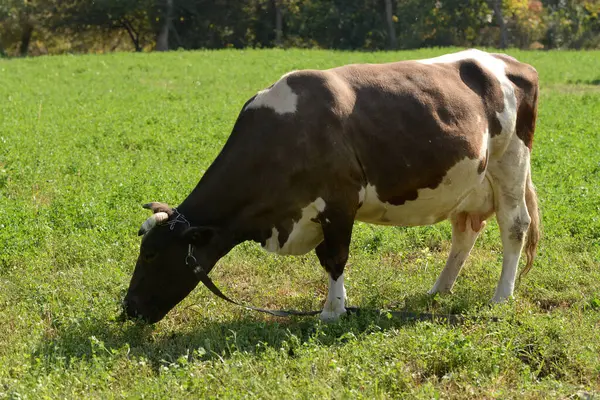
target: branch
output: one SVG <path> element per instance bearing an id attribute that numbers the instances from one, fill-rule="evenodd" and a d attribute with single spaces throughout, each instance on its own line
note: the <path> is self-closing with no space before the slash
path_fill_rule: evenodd
<path id="1" fill-rule="evenodd" d="M 139 45 L 139 34 L 136 32 L 131 23 L 128 19 L 122 17 L 121 22 L 122 27 L 126 29 L 134 45 L 136 52 L 142 51 Z"/>

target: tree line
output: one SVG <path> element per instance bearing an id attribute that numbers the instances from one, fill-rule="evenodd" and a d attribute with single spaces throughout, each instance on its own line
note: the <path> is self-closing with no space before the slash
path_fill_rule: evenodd
<path id="1" fill-rule="evenodd" d="M 0 55 L 19 56 L 73 52 L 103 52 L 121 50 L 149 51 L 153 50 L 238 48 L 291 47 L 363 50 L 402 49 L 437 46 L 476 46 L 534 48 L 600 48 L 600 0 L 0 0 Z"/>

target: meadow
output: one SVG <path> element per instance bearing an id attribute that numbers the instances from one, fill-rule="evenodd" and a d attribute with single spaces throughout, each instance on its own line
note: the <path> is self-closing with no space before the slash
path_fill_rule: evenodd
<path id="1" fill-rule="evenodd" d="M 349 304 L 367 309 L 387 309 L 466 316 L 464 323 L 453 325 L 439 321 L 410 322 L 376 311 L 347 316 L 332 324 L 322 324 L 317 317 L 276 318 L 241 309 L 219 299 L 200 286 L 159 324 L 148 326 L 116 320 L 139 250 L 138 228 L 149 215 L 140 205 L 150 201 L 163 201 L 175 206 L 191 191 L 223 145 L 245 100 L 292 69 L 325 68 L 356 62 L 383 62 L 434 56 L 456 49 L 432 49 L 415 51 L 366 53 L 298 50 L 212 51 L 43 57 L 0 61 L 0 398 L 376 398 L 589 398 L 600 395 L 600 52 L 507 52 L 537 68 L 541 82 L 540 106 L 532 158 L 533 180 L 538 189 L 544 234 L 534 267 L 517 288 L 515 300 L 491 308 L 488 304 L 500 274 L 501 246 L 496 222 L 487 224 L 451 295 L 427 296 L 448 255 L 451 230 L 447 222 L 420 228 L 384 227 L 356 223 L 346 279 Z M 327 293 L 327 279 L 314 254 L 298 257 L 282 257 L 264 252 L 256 243 L 244 243 L 222 260 L 210 275 L 227 295 L 260 307 L 320 309 Z"/>

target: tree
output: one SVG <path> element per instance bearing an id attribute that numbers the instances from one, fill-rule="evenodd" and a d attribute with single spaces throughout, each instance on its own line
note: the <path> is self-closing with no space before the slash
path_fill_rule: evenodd
<path id="1" fill-rule="evenodd" d="M 62 17 L 57 20 L 57 27 L 68 27 L 80 30 L 85 30 L 92 27 L 96 27 L 107 31 L 116 30 L 122 30 L 126 31 L 136 51 L 141 51 L 145 42 L 148 42 L 153 35 L 153 27 L 149 20 L 153 17 L 157 18 L 157 11 L 153 0 L 96 0 L 92 1 L 82 0 L 65 0 L 62 4 L 63 10 Z"/>
<path id="2" fill-rule="evenodd" d="M 159 20 L 159 28 L 156 41 L 155 51 L 169 51 L 169 32 L 171 28 L 171 24 L 173 9 L 173 0 L 164 0 L 164 7 L 159 0 L 158 8 L 161 15 L 162 14 L 161 18 Z"/>
<path id="3" fill-rule="evenodd" d="M 546 0 L 542 2 L 546 8 L 547 12 L 544 18 L 546 24 L 544 36 L 543 40 L 546 46 L 552 48 L 559 48 L 563 47 L 572 48 L 600 48 L 600 2 L 592 0 L 573 0 L 569 1 L 553 0 Z"/>
<path id="4" fill-rule="evenodd" d="M 283 13 L 282 7 L 281 0 L 273 0 L 273 6 L 275 10 L 275 44 L 277 47 L 281 47 L 283 43 Z"/>
<path id="5" fill-rule="evenodd" d="M 389 45 L 391 49 L 397 49 L 397 40 L 395 28 L 394 24 L 394 20 L 395 16 L 393 15 L 393 11 L 392 0 L 385 0 L 386 20 L 387 25 L 388 29 Z"/>
<path id="6" fill-rule="evenodd" d="M 5 42 L 3 46 L 11 47 L 18 43 L 18 54 L 21 56 L 27 56 L 31 40 L 36 24 L 42 13 L 41 11 L 44 4 L 40 1 L 14 0 L 4 0 L 2 5 L 0 5 L 0 21 L 1 25 L 0 34 Z"/>
<path id="7" fill-rule="evenodd" d="M 491 4 L 494 14 L 497 23 L 500 29 L 500 41 L 499 46 L 502 50 L 508 47 L 508 33 L 507 29 L 502 10 L 502 0 L 491 0 Z"/>

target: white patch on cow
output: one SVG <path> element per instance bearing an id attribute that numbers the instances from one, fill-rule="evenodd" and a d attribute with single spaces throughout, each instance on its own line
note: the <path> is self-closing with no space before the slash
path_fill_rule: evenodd
<path id="1" fill-rule="evenodd" d="M 474 59 L 497 78 L 501 85 L 504 97 L 504 108 L 502 112 L 497 113 L 497 117 L 502 127 L 502 132 L 505 133 L 511 134 L 515 131 L 517 112 L 517 101 L 513 85 L 506 75 L 505 71 L 506 65 L 504 61 L 489 54 L 476 49 L 471 49 L 463 51 L 445 55 L 429 59 L 419 60 L 417 61 L 423 64 L 450 63 L 468 59 Z"/>
<path id="2" fill-rule="evenodd" d="M 319 212 L 323 212 L 325 210 L 326 204 L 324 200 L 320 197 L 313 202 L 314 206 Z"/>
<path id="3" fill-rule="evenodd" d="M 335 281 L 329 276 L 329 286 L 327 299 L 320 315 L 321 320 L 326 321 L 330 321 L 337 320 L 342 315 L 346 313 L 345 305 L 346 295 L 346 291 L 344 285 L 344 276 L 343 274 Z"/>
<path id="4" fill-rule="evenodd" d="M 275 252 L 279 250 L 279 233 L 277 229 L 278 228 L 273 227 L 272 230 L 272 235 L 266 241 L 266 245 L 265 243 L 264 249 L 270 252 Z"/>
<path id="5" fill-rule="evenodd" d="M 266 241 L 264 248 L 265 250 L 283 255 L 299 255 L 307 253 L 316 247 L 323 239 L 323 232 L 320 223 L 314 221 L 318 214 L 324 211 L 326 207 L 325 201 L 320 197 L 302 209 L 302 215 L 300 220 L 294 222 L 292 230 L 283 246 L 280 246 L 279 239 L 280 232 L 274 227 L 272 229 L 272 235 Z"/>
<path id="6" fill-rule="evenodd" d="M 503 244 L 503 266 L 500 278 L 494 295 L 491 301 L 493 303 L 501 303 L 513 297 L 516 278 L 517 267 L 520 256 L 521 248 L 506 248 L 507 246 Z"/>
<path id="7" fill-rule="evenodd" d="M 359 204 L 365 203 L 364 202 L 366 194 L 366 188 L 362 186 L 358 194 Z"/>
<path id="8" fill-rule="evenodd" d="M 285 75 L 270 88 L 260 91 L 256 96 L 253 101 L 248 104 L 245 109 L 264 107 L 274 110 L 278 114 L 282 114 L 295 113 L 297 109 L 297 104 L 298 96 L 287 83 L 287 77 L 289 73 Z"/>
<path id="9" fill-rule="evenodd" d="M 483 135 L 482 142 L 483 140 L 483 145 L 480 149 L 479 158 L 481 160 L 485 158 L 489 158 L 488 150 L 490 145 L 490 139 L 489 128 L 486 127 L 486 128 Z M 486 159 L 486 163 L 490 163 L 488 159 Z"/>
<path id="10" fill-rule="evenodd" d="M 474 59 L 491 72 L 498 77 L 502 76 L 506 77 L 505 72 L 505 63 L 501 60 L 488 53 L 475 49 L 470 49 L 462 51 L 428 59 L 418 60 L 416 61 L 423 64 L 450 63 L 468 59 Z"/>
<path id="11" fill-rule="evenodd" d="M 356 219 L 366 222 L 385 225 L 394 225 L 415 226 L 430 225 L 447 218 L 454 209 L 477 187 L 482 183 L 485 175 L 478 173 L 480 159 L 470 159 L 466 157 L 451 168 L 447 172 L 442 181 L 435 189 L 425 188 L 418 190 L 418 197 L 414 200 L 407 201 L 401 205 L 394 205 L 380 200 L 375 186 L 368 184 L 366 188 L 366 192 L 363 203 L 357 212 Z M 485 154 L 488 140 L 484 140 L 485 145 L 480 151 Z"/>

